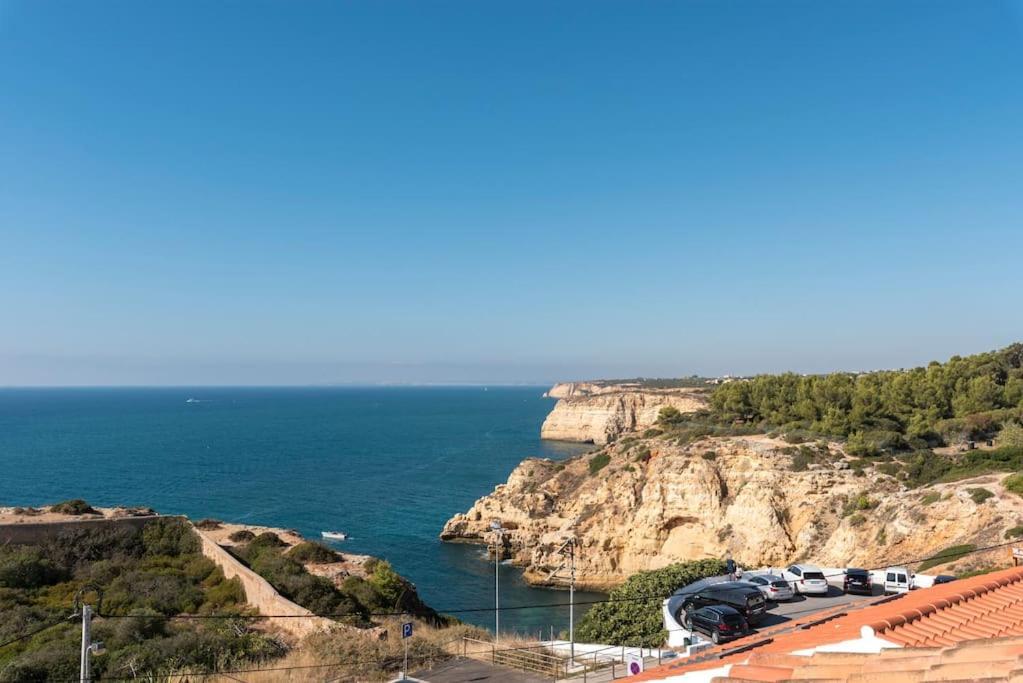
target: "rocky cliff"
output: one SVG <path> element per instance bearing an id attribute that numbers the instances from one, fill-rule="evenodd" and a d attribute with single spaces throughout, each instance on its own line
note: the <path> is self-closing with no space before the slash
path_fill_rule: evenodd
<path id="1" fill-rule="evenodd" d="M 1001 475 L 913 490 L 873 468 L 855 469 L 834 443 L 816 451 L 811 463 L 795 447 L 764 437 L 728 437 L 677 445 L 662 439 L 626 439 L 599 452 L 561 462 L 527 459 L 491 494 L 477 501 L 467 513 L 455 515 L 443 528 L 442 540 L 482 543 L 490 542 L 489 521 L 499 518 L 507 529 L 504 553 L 525 570 L 526 580 L 543 584 L 556 564 L 561 539 L 573 529 L 578 541 L 577 576 L 581 585 L 597 588 L 613 587 L 636 571 L 660 567 L 681 560 L 731 555 L 743 566 L 779 565 L 802 559 L 824 566 L 878 566 L 930 556 L 954 545 L 970 543 L 980 546 L 1004 541 L 1004 532 L 1023 518 L 1023 501 L 1000 488 Z M 997 495 L 978 503 L 971 491 L 981 486 Z M 1006 548 L 995 559 L 1005 561 Z"/>
<path id="2" fill-rule="evenodd" d="M 559 399 L 635 390 L 642 388 L 638 383 L 614 384 L 608 384 L 593 382 L 565 382 L 556 384 L 544 394 L 548 397 Z"/>
<path id="3" fill-rule="evenodd" d="M 556 385 L 547 395 L 562 394 L 566 397 L 560 399 L 541 427 L 541 438 L 604 444 L 614 441 L 626 432 L 643 430 L 653 425 L 661 408 L 671 405 L 684 413 L 694 412 L 702 409 L 707 405 L 703 392 L 694 389 L 656 390 L 625 390 L 617 384 L 607 387 L 593 385 L 593 391 L 575 383 L 565 385 Z"/>

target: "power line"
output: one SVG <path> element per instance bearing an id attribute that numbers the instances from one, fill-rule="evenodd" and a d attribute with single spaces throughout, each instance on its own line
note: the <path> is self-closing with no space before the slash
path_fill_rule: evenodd
<path id="1" fill-rule="evenodd" d="M 355 616 L 351 613 L 325 613 L 304 615 L 296 614 L 265 614 L 255 615 L 233 614 L 183 615 L 97 615 L 105 618 L 172 619 L 221 619 L 308 618 L 312 617 L 335 618 Z M 868 571 L 879 571 L 892 566 L 909 565 L 931 560 L 949 558 L 957 558 L 1018 544 L 1018 541 L 1009 541 L 964 551 L 947 551 L 927 557 L 894 561 L 876 567 L 864 568 Z M 592 605 L 610 603 L 655 600 L 664 600 L 668 596 L 654 595 L 611 597 L 599 600 L 575 601 L 574 605 Z M 565 607 L 573 603 L 565 602 L 504 606 L 495 608 L 500 611 L 509 611 Z M 470 608 L 434 609 L 436 613 L 445 615 L 494 612 L 495 606 Z M 371 612 L 366 616 L 381 617 L 398 617 L 411 615 L 410 611 L 395 611 L 393 612 Z M 846 575 L 843 571 L 838 573 L 824 574 L 824 578 L 834 578 Z"/>
<path id="2" fill-rule="evenodd" d="M 0 648 L 25 640 L 45 631 L 60 625 L 66 621 L 62 620 L 48 625 L 23 635 L 0 644 Z"/>

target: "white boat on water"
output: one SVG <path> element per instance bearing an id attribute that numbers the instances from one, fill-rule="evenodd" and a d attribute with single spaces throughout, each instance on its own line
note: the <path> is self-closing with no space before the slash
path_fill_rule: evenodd
<path id="1" fill-rule="evenodd" d="M 349 537 L 346 533 L 338 531 L 322 531 L 321 534 L 323 538 L 334 540 L 345 540 Z"/>

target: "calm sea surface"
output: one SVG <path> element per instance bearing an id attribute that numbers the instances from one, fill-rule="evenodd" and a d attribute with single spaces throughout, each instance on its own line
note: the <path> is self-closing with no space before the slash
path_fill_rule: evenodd
<path id="1" fill-rule="evenodd" d="M 493 606 L 494 568 L 479 547 L 440 543 L 437 537 L 445 521 L 503 482 L 516 464 L 528 455 L 562 459 L 586 449 L 576 444 L 541 442 L 538 429 L 553 403 L 540 397 L 544 388 L 284 388 L 0 389 L 0 505 L 42 504 L 79 496 L 97 505 L 145 505 L 167 513 L 293 528 L 314 539 L 321 530 L 339 528 L 353 536 L 340 548 L 385 558 L 416 584 L 425 600 L 439 610 Z M 567 602 L 567 592 L 526 587 L 515 567 L 501 566 L 502 606 Z M 547 607 L 502 613 L 502 629 L 530 632 L 567 627 L 567 607 Z M 493 613 L 462 615 L 465 620 L 492 627 Z M 598 599 L 600 594 L 578 593 L 578 600 Z"/>

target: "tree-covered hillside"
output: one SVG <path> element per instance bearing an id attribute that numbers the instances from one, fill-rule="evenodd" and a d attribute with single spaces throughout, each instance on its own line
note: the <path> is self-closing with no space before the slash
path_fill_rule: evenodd
<path id="1" fill-rule="evenodd" d="M 804 431 L 812 435 L 847 438 L 850 452 L 868 456 L 882 451 L 932 447 L 972 439 L 989 438 L 1005 425 L 1017 424 L 1023 411 L 1023 344 L 1017 343 L 1002 350 L 965 357 L 955 356 L 945 363 L 933 362 L 927 366 L 909 370 L 803 376 L 791 373 L 758 376 L 749 380 L 726 383 L 717 388 L 711 398 L 712 412 L 719 421 L 755 425 L 765 431 L 776 430 L 783 432 Z"/>

